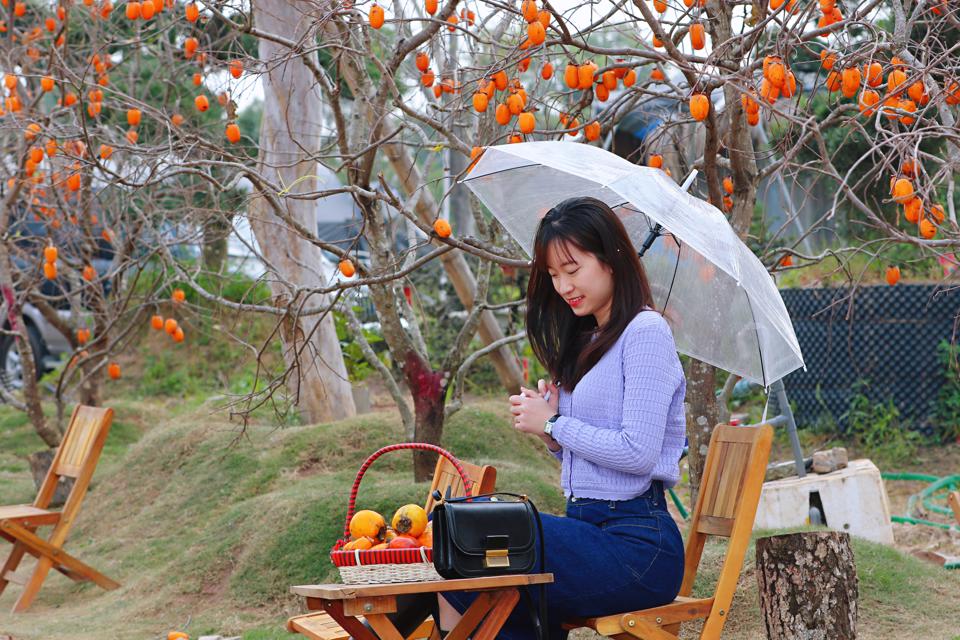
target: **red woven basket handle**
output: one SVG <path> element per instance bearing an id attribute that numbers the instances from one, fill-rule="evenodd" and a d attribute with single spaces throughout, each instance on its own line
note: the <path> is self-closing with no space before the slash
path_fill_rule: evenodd
<path id="1" fill-rule="evenodd" d="M 376 459 L 386 453 L 398 450 L 409 449 L 416 449 L 435 452 L 447 458 L 459 473 L 463 481 L 466 496 L 471 497 L 472 483 L 468 477 L 461 463 L 453 454 L 438 446 L 426 443 L 414 442 L 409 442 L 385 446 L 369 456 L 360 468 L 350 493 L 349 502 L 344 531 L 344 539 L 349 538 L 350 533 L 349 524 L 355 512 L 355 503 L 360 483 L 366 471 Z"/>

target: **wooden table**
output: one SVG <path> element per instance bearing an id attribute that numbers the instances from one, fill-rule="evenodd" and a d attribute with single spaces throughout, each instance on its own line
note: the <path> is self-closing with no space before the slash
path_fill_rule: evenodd
<path id="1" fill-rule="evenodd" d="M 447 636 L 447 640 L 466 640 L 469 636 L 476 640 L 494 640 L 520 598 L 519 587 L 553 582 L 553 574 L 547 573 L 418 582 L 359 585 L 329 584 L 292 586 L 291 592 L 305 597 L 308 609 L 326 611 L 346 631 L 357 640 L 405 640 L 386 615 L 397 611 L 396 597 L 400 595 L 435 592 L 468 591 L 481 593 Z M 361 623 L 359 617 L 364 617 L 376 635 Z"/>

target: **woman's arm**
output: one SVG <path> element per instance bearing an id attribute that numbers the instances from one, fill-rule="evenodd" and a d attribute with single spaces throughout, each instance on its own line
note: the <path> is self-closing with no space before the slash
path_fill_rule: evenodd
<path id="1" fill-rule="evenodd" d="M 554 423 L 552 436 L 559 444 L 581 457 L 602 466 L 629 473 L 641 475 L 650 473 L 657 464 L 663 441 L 669 409 L 679 383 L 677 375 L 678 359 L 673 338 L 665 322 L 628 328 L 629 333 L 625 338 L 623 357 L 624 386 L 622 423 L 620 430 L 599 428 L 572 417 L 562 416 Z"/>

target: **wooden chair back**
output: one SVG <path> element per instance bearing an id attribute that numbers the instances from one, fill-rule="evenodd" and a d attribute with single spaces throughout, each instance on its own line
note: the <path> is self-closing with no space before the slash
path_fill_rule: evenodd
<path id="1" fill-rule="evenodd" d="M 66 432 L 35 500 L 33 506 L 43 509 L 47 508 L 54 494 L 57 485 L 61 477 L 69 477 L 74 479 L 74 484 L 61 512 L 60 522 L 49 541 L 57 545 L 62 544 L 83 500 L 96 467 L 112 421 L 114 413 L 113 409 L 76 405 Z"/>
<path id="2" fill-rule="evenodd" d="M 443 456 L 439 456 L 434 475 L 425 506 L 425 510 L 430 514 L 435 504 L 433 496 L 435 490 L 439 490 L 442 496 L 446 497 L 449 488 L 449 497 L 460 497 L 465 495 L 463 480 L 453 464 Z M 496 483 L 496 469 L 489 465 L 477 465 L 460 461 L 462 467 L 473 484 L 472 495 L 494 492 Z"/>
<path id="3" fill-rule="evenodd" d="M 734 594 L 752 531 L 769 457 L 773 434 L 772 426 L 764 424 L 755 427 L 723 425 L 715 426 L 709 447 L 696 504 L 692 515 L 685 555 L 685 572 L 679 596 L 684 597 L 690 596 L 707 537 L 711 535 L 727 537 L 729 541 L 726 555 L 716 587 L 710 614 L 704 624 L 701 639 L 718 637 Z"/>

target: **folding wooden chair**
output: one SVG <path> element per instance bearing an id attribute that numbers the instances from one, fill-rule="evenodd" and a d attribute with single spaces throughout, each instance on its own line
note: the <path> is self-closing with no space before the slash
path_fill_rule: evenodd
<path id="1" fill-rule="evenodd" d="M 712 640 L 720 637 L 734 595 L 752 530 L 769 456 L 773 432 L 769 425 L 754 427 L 719 425 L 714 430 L 708 451 L 700 490 L 691 521 L 685 555 L 685 571 L 679 595 L 673 603 L 650 609 L 574 621 L 566 624 L 566 628 L 590 627 L 601 635 L 618 638 L 641 638 L 645 640 L 677 640 L 681 621 L 706 618 L 699 638 Z M 729 539 L 726 555 L 713 596 L 706 598 L 690 598 L 707 535 L 723 536 Z"/>
<path id="2" fill-rule="evenodd" d="M 288 620 L 287 629 L 292 632 L 300 633 L 312 640 L 346 640 L 350 637 L 330 615 L 325 612 L 318 612 L 293 617 Z M 435 502 L 432 496 L 435 490 L 439 490 L 442 496 L 446 497 L 448 489 L 450 497 L 457 497 L 465 495 L 463 481 L 456 469 L 444 456 L 440 456 L 437 463 L 425 507 L 428 513 L 432 511 Z M 488 465 L 481 466 L 462 462 L 463 469 L 473 484 L 472 495 L 494 492 L 496 481 L 496 469 Z M 433 637 L 435 624 L 432 618 L 428 618 L 422 625 L 409 636 L 409 640 Z"/>
<path id="3" fill-rule="evenodd" d="M 63 545 L 76 518 L 94 472 L 113 418 L 113 409 L 77 405 L 63 440 L 55 455 L 50 468 L 32 505 L 0 506 L 0 536 L 12 543 L 13 547 L 0 571 L 0 595 L 11 581 L 25 586 L 13 608 L 14 612 L 23 612 L 31 605 L 50 569 L 54 569 L 76 581 L 92 581 L 105 589 L 116 589 L 119 585 L 63 550 Z M 61 476 L 74 478 L 74 484 L 61 512 L 47 509 Z M 25 578 L 15 572 L 25 553 L 38 558 L 31 577 Z M 36 534 L 37 528 L 53 524 L 54 529 L 45 540 Z"/>

